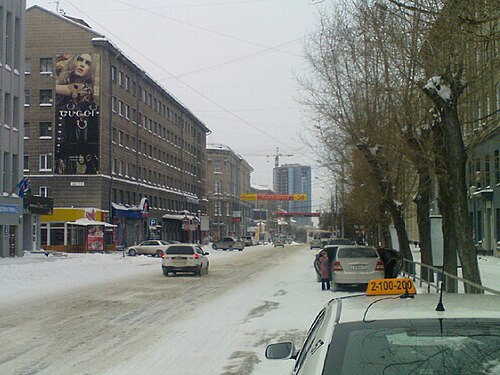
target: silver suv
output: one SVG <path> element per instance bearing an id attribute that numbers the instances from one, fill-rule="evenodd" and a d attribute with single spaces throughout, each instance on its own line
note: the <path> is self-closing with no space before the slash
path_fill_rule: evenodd
<path id="1" fill-rule="evenodd" d="M 211 247 L 215 250 L 219 249 L 226 250 L 233 250 L 233 249 L 241 251 L 243 250 L 245 246 L 245 242 L 234 238 L 232 237 L 224 237 L 219 240 L 220 241 L 214 242 Z"/>

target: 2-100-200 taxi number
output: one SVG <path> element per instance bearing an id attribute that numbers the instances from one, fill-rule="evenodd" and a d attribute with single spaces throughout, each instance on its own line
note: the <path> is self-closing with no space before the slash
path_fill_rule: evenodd
<path id="1" fill-rule="evenodd" d="M 416 294 L 416 290 L 412 278 L 398 278 L 396 279 L 375 279 L 370 281 L 367 287 L 366 291 L 367 295 L 392 294 L 402 294 L 407 292 L 410 294 Z"/>

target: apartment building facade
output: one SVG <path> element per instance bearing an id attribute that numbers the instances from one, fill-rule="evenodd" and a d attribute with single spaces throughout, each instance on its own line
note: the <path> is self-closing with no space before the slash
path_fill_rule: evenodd
<path id="1" fill-rule="evenodd" d="M 285 164 L 273 168 L 273 189 L 276 194 L 307 194 L 307 200 L 301 201 L 283 201 L 281 207 L 279 207 L 289 212 L 306 213 L 310 213 L 312 208 L 312 182 L 311 167 L 297 164 Z M 298 226 L 308 226 L 312 225 L 311 217 L 299 216 L 299 215 L 293 218 Z"/>
<path id="2" fill-rule="evenodd" d="M 487 252 L 496 256 L 500 256 L 500 123 L 499 119 L 500 107 L 500 69 L 498 69 L 498 60 L 499 42 L 497 38 L 488 38 L 487 36 L 499 35 L 499 23 L 496 19 L 479 25 L 478 35 L 486 36 L 466 45 L 467 51 L 465 61 L 464 77 L 468 84 L 461 101 L 460 112 L 462 118 L 464 141 L 466 145 L 467 157 L 467 167 L 466 171 L 469 202 L 469 209 L 473 230 L 474 241 L 479 249 Z"/>
<path id="3" fill-rule="evenodd" d="M 22 178 L 23 132 L 23 103 L 24 77 L 23 73 L 24 59 L 24 22 L 25 0 L 19 1 L 10 0 L 0 2 L 0 230 L 0 257 L 21 256 L 23 249 L 23 199 L 18 196 L 17 185 Z"/>
<path id="4" fill-rule="evenodd" d="M 250 175 L 253 169 L 242 157 L 238 155 L 228 146 L 220 144 L 207 144 L 207 159 L 208 163 L 207 172 L 207 179 L 209 208 L 210 232 L 213 239 L 217 239 L 226 236 L 233 236 L 237 237 L 246 236 L 251 222 L 251 206 L 249 202 L 240 199 L 241 194 L 250 192 Z"/>
<path id="5" fill-rule="evenodd" d="M 38 6 L 32 6 L 26 12 L 26 47 L 25 130 L 24 175 L 30 178 L 33 191 L 43 196 L 53 197 L 55 214 L 45 218 L 42 227 L 42 241 L 45 245 L 62 246 L 69 241 L 65 217 L 57 217 L 58 208 L 84 208 L 84 212 L 100 212 L 99 220 L 115 225 L 110 241 L 117 246 L 129 246 L 151 237 L 176 240 L 199 240 L 195 234 L 200 232 L 182 225 L 182 219 L 191 219 L 207 210 L 206 187 L 206 136 L 209 130 L 202 121 L 105 37 L 92 29 L 85 21 L 54 13 Z"/>

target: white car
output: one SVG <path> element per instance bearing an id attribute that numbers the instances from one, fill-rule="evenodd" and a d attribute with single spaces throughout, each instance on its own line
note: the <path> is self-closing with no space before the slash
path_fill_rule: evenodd
<path id="1" fill-rule="evenodd" d="M 397 296 L 371 296 L 359 295 L 332 299 L 316 317 L 300 350 L 296 352 L 294 342 L 285 342 L 268 345 L 265 356 L 269 359 L 294 359 L 295 363 L 291 375 L 326 374 L 361 375 L 384 374 L 388 375 L 405 374 L 452 374 L 456 375 L 483 374 L 498 374 L 500 370 L 500 295 L 443 294 L 444 311 L 436 311 L 439 301 L 439 294 L 424 294 L 408 298 Z"/>
<path id="2" fill-rule="evenodd" d="M 170 272 L 175 275 L 179 272 L 189 272 L 194 274 L 200 276 L 204 273 L 208 275 L 209 269 L 209 262 L 208 257 L 209 253 L 204 251 L 198 244 L 173 244 L 168 246 L 162 259 L 162 268 L 164 276 L 168 276 Z"/>
<path id="3" fill-rule="evenodd" d="M 160 257 L 163 255 L 165 250 L 168 246 L 169 242 L 162 240 L 148 240 L 143 242 L 138 245 L 132 246 L 127 249 L 127 253 L 129 256 L 144 255 L 150 255 Z"/>
<path id="4" fill-rule="evenodd" d="M 372 246 L 349 245 L 339 245 L 332 260 L 332 290 L 336 292 L 340 286 L 347 285 L 353 285 L 366 284 L 373 279 L 384 279 L 384 263 L 380 258 L 376 250 Z"/>

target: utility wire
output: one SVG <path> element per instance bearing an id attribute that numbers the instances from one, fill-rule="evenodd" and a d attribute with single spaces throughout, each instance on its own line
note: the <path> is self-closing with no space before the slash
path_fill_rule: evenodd
<path id="1" fill-rule="evenodd" d="M 275 137 L 272 135 L 267 133 L 247 120 L 213 100 L 195 88 L 179 78 L 154 61 L 145 56 L 143 53 L 116 35 L 88 14 L 78 7 L 70 0 L 65 0 L 74 8 L 105 30 L 111 35 L 135 52 L 142 56 L 146 60 L 176 80 L 214 105 L 243 123 L 258 131 L 263 135 L 273 140 L 277 143 L 289 148 L 289 144 L 284 142 L 280 139 Z M 277 47 L 265 47 L 269 50 L 278 50 Z M 307 153 L 304 157 L 308 159 L 313 160 Z M 114 0 L 119 2 L 121 0 Z M 254 43 L 250 44 L 259 45 Z M 292 43 L 292 41 L 287 43 Z"/>
<path id="2" fill-rule="evenodd" d="M 287 146 L 289 145 L 277 138 L 272 135 L 265 132 L 248 121 L 215 101 L 210 98 L 184 81 L 176 77 L 162 66 L 147 57 L 135 48 L 117 36 L 108 29 L 102 25 L 89 15 L 79 8 L 72 3 L 71 1 L 67 0 L 68 3 L 80 12 L 109 33 L 111 35 L 113 35 L 125 45 L 135 52 L 141 55 L 145 59 L 152 64 L 161 70 L 170 75 L 175 79 L 211 103 L 242 122 L 258 131 L 262 134 L 271 139 L 272 139 L 281 145 Z"/>
<path id="3" fill-rule="evenodd" d="M 235 36 L 223 33 L 201 26 L 197 25 L 184 21 L 180 20 L 151 11 L 149 9 L 140 7 L 126 2 L 122 0 L 113 0 L 116 2 L 130 7 L 159 17 L 164 18 L 170 21 L 185 25 L 190 27 L 202 30 L 206 32 L 234 40 L 263 48 L 270 48 L 270 47 L 257 43 L 236 37 Z M 299 57 L 303 57 L 302 55 L 298 55 L 290 52 L 282 51 L 284 53 Z"/>

